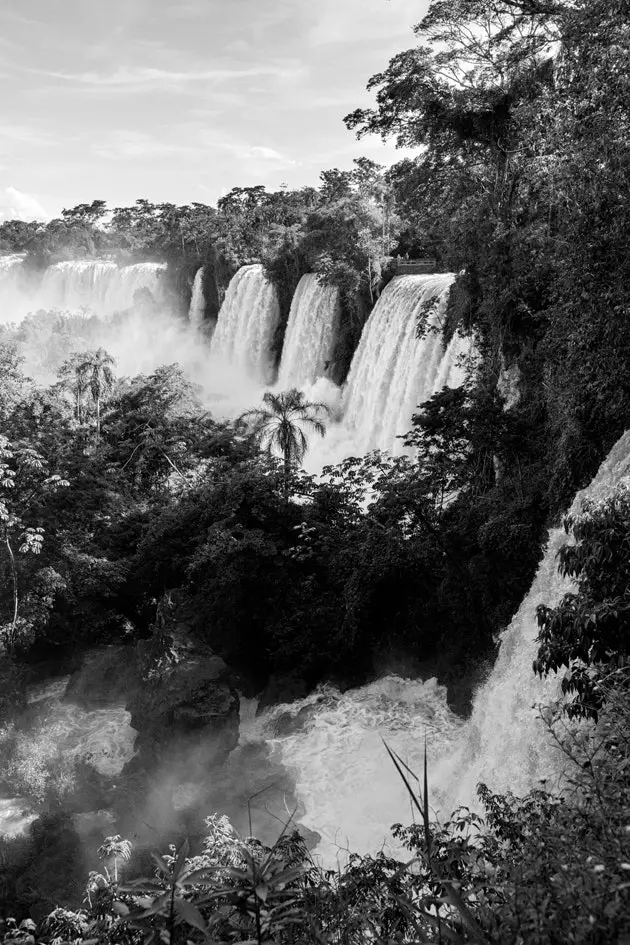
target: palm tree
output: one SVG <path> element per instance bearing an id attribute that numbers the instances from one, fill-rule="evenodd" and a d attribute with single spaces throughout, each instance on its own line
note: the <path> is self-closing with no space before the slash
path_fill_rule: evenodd
<path id="1" fill-rule="evenodd" d="M 291 471 L 293 467 L 300 465 L 308 448 L 308 439 L 302 427 L 308 428 L 322 437 L 326 434 L 326 426 L 318 415 L 323 413 L 327 416 L 330 412 L 327 404 L 306 401 L 303 392 L 294 388 L 277 395 L 268 390 L 263 397 L 263 407 L 248 411 L 239 418 L 249 425 L 254 439 L 259 446 L 266 449 L 269 454 L 279 453 L 283 460 L 284 496 L 288 498 Z"/>
<path id="2" fill-rule="evenodd" d="M 124 839 L 119 835 L 115 835 L 110 837 L 106 837 L 103 843 L 97 850 L 97 856 L 102 860 L 108 860 L 113 863 L 114 873 L 114 883 L 118 882 L 118 862 L 128 863 L 131 857 L 132 845 L 130 841 Z"/>
<path id="3" fill-rule="evenodd" d="M 62 386 L 73 394 L 75 402 L 75 415 L 78 424 L 81 424 L 83 419 L 83 402 L 84 396 L 87 390 L 87 381 L 86 376 L 77 369 L 87 355 L 85 354 L 75 354 L 69 359 L 62 364 L 58 371 L 58 375 L 61 387 Z"/>
<path id="4" fill-rule="evenodd" d="M 100 439 L 100 433 L 101 423 L 100 419 L 101 409 L 101 404 L 103 397 L 110 393 L 114 384 L 114 374 L 112 369 L 116 361 L 104 348 L 100 347 L 95 351 L 84 352 L 77 357 L 75 369 L 77 380 L 77 384 L 82 383 L 89 388 L 91 395 L 96 407 L 96 435 L 97 443 Z"/>

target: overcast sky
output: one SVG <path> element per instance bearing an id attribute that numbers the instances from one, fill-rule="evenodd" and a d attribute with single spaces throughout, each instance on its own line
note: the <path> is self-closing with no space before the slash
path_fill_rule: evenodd
<path id="1" fill-rule="evenodd" d="M 130 203 L 140 197 L 160 201 L 213 203 L 233 186 L 316 184 L 321 168 L 347 166 L 361 153 L 389 164 L 397 155 L 374 139 L 358 142 L 341 122 L 346 113 L 373 100 L 364 88 L 370 76 L 385 67 L 391 55 L 415 44 L 411 28 L 424 14 L 429 0 L 0 0 L 0 76 L 4 89 L 0 111 L 0 216 L 36 214 L 38 206 L 50 216 L 65 206 L 105 198 L 112 206 Z"/>

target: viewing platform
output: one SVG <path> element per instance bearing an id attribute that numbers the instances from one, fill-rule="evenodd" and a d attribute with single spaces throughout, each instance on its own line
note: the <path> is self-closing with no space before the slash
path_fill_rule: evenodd
<path id="1" fill-rule="evenodd" d="M 424 258 L 415 260 L 397 259 L 397 274 L 431 274 L 436 272 L 437 266 L 437 260 L 432 258 Z"/>

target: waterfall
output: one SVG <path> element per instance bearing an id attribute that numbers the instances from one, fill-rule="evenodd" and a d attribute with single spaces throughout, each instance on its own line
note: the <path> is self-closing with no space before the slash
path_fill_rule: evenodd
<path id="1" fill-rule="evenodd" d="M 216 361 L 244 373 L 250 380 L 264 385 L 272 382 L 274 369 L 271 347 L 280 316 L 279 302 L 275 288 L 266 278 L 262 265 L 254 264 L 242 267 L 231 280 L 218 316 L 217 326 L 211 343 L 211 353 Z"/>
<path id="2" fill-rule="evenodd" d="M 544 783 L 553 788 L 561 785 L 564 760 L 540 719 L 538 707 L 559 698 L 559 678 L 553 675 L 541 680 L 532 671 L 538 631 L 536 612 L 537 604 L 556 605 L 570 585 L 557 571 L 557 551 L 567 539 L 564 529 L 552 529 L 544 556 L 530 590 L 504 634 L 496 664 L 475 696 L 472 715 L 466 722 L 456 717 L 447 707 L 446 690 L 433 680 L 423 681 L 388 676 L 366 686 L 341 693 L 327 686 L 305 699 L 264 712 L 249 735 L 271 739 L 279 758 L 296 778 L 296 792 L 304 812 L 299 819 L 323 837 L 317 851 L 329 866 L 348 849 L 372 853 L 384 846 L 397 853 L 388 831 L 391 823 L 412 823 L 413 816 L 404 787 L 388 758 L 381 739 L 385 739 L 421 778 L 423 767 L 425 735 L 427 742 L 431 807 L 447 817 L 458 804 L 476 806 L 475 787 L 482 780 L 494 791 L 524 793 Z M 606 498 L 621 479 L 630 477 L 630 431 L 618 441 L 590 486 L 577 495 L 570 511 L 579 513 L 583 499 Z"/>
<path id="3" fill-rule="evenodd" d="M 458 356 L 471 347 L 456 334 L 445 351 L 441 330 L 445 316 L 449 292 L 454 279 L 452 274 L 434 275 L 404 275 L 395 277 L 385 288 L 366 324 L 352 363 L 343 400 L 342 435 L 345 453 L 363 454 L 373 449 L 401 452 L 402 447 L 396 438 L 409 430 L 411 418 L 417 406 L 428 399 L 445 384 L 456 386 L 463 382 L 463 374 L 458 364 Z M 421 338 L 417 337 L 418 318 L 427 310 L 427 329 Z"/>
<path id="4" fill-rule="evenodd" d="M 292 301 L 283 348 L 278 381 L 279 387 L 284 390 L 294 387 L 302 388 L 311 385 L 325 373 L 326 367 L 332 356 L 340 313 L 339 289 L 321 283 L 316 274 L 306 274 L 301 278 Z"/>
<path id="5" fill-rule="evenodd" d="M 24 304 L 22 290 L 22 272 L 23 257 L 13 254 L 11 255 L 0 256 L 0 324 L 12 321 L 23 314 Z"/>
<path id="6" fill-rule="evenodd" d="M 146 289 L 156 301 L 162 297 L 161 277 L 166 268 L 166 264 L 152 263 L 143 263 L 120 267 L 114 262 L 94 260 L 82 260 L 58 263 L 49 267 L 44 273 L 37 300 L 37 307 L 44 309 L 58 309 L 72 311 L 86 308 L 99 315 L 107 315 L 128 309 L 134 304 L 136 293 Z"/>
<path id="7" fill-rule="evenodd" d="M 189 312 L 189 323 L 194 328 L 200 328 L 203 323 L 205 312 L 205 299 L 203 289 L 203 278 L 204 270 L 202 266 L 195 274 Z"/>

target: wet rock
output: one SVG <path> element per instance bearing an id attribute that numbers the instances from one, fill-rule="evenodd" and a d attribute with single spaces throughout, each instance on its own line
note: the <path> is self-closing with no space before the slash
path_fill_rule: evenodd
<path id="1" fill-rule="evenodd" d="M 138 677 L 135 648 L 131 646 L 109 646 L 89 653 L 80 669 L 71 675 L 66 687 L 64 698 L 86 709 L 94 709 L 123 704 L 127 701 L 131 690 L 136 686 Z"/>
<path id="2" fill-rule="evenodd" d="M 497 384 L 497 390 L 504 403 L 504 410 L 508 410 L 517 405 L 521 399 L 521 390 L 522 374 L 519 365 L 515 362 L 508 366 L 502 356 L 501 365 L 501 370 Z"/>
<path id="3" fill-rule="evenodd" d="M 72 822 L 74 829 L 82 842 L 86 843 L 90 841 L 99 842 L 107 836 L 110 836 L 116 833 L 115 824 L 116 817 L 111 811 L 104 809 L 98 809 L 75 814 L 72 816 Z"/>
<path id="4" fill-rule="evenodd" d="M 308 694 L 308 686 L 302 678 L 292 675 L 279 675 L 270 677 L 269 681 L 260 694 L 257 712 L 259 714 L 268 707 L 285 703 L 290 703 L 303 698 Z"/>
<path id="5" fill-rule="evenodd" d="M 307 722 L 314 717 L 316 713 L 318 704 L 305 706 L 300 709 L 297 713 L 284 712 L 276 718 L 273 727 L 273 733 L 274 737 L 282 737 L 294 734 L 303 730 Z"/>
<path id="6" fill-rule="evenodd" d="M 184 628 L 177 628 L 170 634 L 163 633 L 161 640 L 140 641 L 135 649 L 140 679 L 125 706 L 131 714 L 131 724 L 139 733 L 136 745 L 144 759 L 159 760 L 167 753 L 185 765 L 187 757 L 198 747 L 203 748 L 204 762 L 209 765 L 221 764 L 238 742 L 239 722 L 239 700 L 226 664 L 208 647 L 192 640 Z"/>

